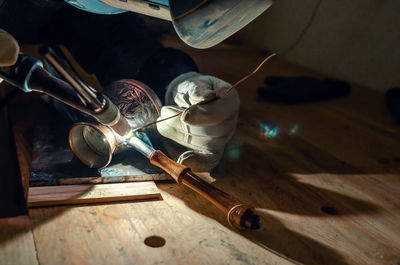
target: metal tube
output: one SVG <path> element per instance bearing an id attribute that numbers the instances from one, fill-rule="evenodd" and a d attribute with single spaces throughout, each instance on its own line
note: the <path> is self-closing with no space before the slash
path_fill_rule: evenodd
<path id="1" fill-rule="evenodd" d="M 104 102 L 101 102 L 97 97 L 96 93 L 88 86 L 74 73 L 72 69 L 65 65 L 62 61 L 55 53 L 51 48 L 47 47 L 42 50 L 43 55 L 56 70 L 74 87 L 76 91 L 86 102 L 82 102 L 86 105 L 88 102 L 95 112 L 100 112 L 104 106 Z"/>
<path id="2" fill-rule="evenodd" d="M 154 148 L 147 144 L 136 136 L 134 136 L 129 139 L 128 138 L 128 143 L 138 151 L 142 154 L 148 158 L 150 158 L 155 151 L 156 151 Z"/>

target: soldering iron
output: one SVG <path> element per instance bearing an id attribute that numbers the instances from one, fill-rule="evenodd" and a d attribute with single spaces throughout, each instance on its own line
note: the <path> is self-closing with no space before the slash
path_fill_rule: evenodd
<path id="1" fill-rule="evenodd" d="M 66 81 L 60 79 L 54 76 L 44 69 L 42 62 L 26 54 L 20 53 L 16 64 L 10 67 L 0 68 L 0 77 L 10 83 L 26 92 L 37 91 L 48 95 L 95 118 L 100 123 L 111 129 L 111 134 L 114 132 L 123 137 L 129 137 L 128 141 L 133 147 L 149 159 L 152 164 L 162 169 L 166 172 L 179 184 L 183 184 L 199 194 L 213 204 L 222 212 L 226 215 L 228 223 L 233 227 L 241 230 L 246 229 L 255 229 L 259 228 L 259 216 L 253 213 L 253 207 L 212 186 L 193 173 L 190 168 L 180 164 L 170 159 L 162 152 L 151 147 L 138 138 L 136 136 L 125 117 L 121 115 L 119 110 L 110 99 L 83 82 L 69 65 L 64 61 L 49 47 L 40 48 L 41 53 L 45 59 Z M 85 147 L 87 144 L 81 136 L 84 131 L 78 131 L 77 137 L 70 137 L 70 144 L 73 151 L 75 146 Z M 89 154 L 90 150 L 86 148 L 84 154 Z M 79 143 L 73 143 L 74 139 L 78 139 Z M 79 156 L 75 150 L 75 154 Z M 89 166 L 93 165 L 85 163 Z"/>

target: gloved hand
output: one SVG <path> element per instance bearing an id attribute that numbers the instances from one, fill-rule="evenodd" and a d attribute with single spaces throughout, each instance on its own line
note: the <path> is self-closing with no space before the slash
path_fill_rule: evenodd
<path id="1" fill-rule="evenodd" d="M 190 167 L 195 171 L 208 171 L 214 168 L 218 163 L 223 153 L 225 145 L 231 138 L 236 127 L 240 102 L 238 94 L 235 88 L 222 98 L 217 97 L 224 94 L 232 86 L 228 83 L 215 77 L 202 75 L 194 72 L 190 72 L 181 75 L 176 78 L 168 85 L 165 98 L 165 105 L 161 110 L 161 115 L 158 120 L 164 119 L 174 115 L 184 110 L 184 113 L 180 116 L 157 123 L 157 128 L 160 134 L 190 149 L 178 157 L 177 162 L 181 163 Z M 191 105 L 197 105 L 189 109 Z"/>
<path id="2" fill-rule="evenodd" d="M 17 42 L 10 34 L 5 31 L 1 29 L 0 30 L 0 67 L 5 67 L 10 66 L 15 64 L 18 58 L 18 55 L 20 48 Z"/>

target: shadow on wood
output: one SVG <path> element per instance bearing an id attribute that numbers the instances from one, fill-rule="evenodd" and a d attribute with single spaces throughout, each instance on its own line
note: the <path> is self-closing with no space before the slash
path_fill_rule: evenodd
<path id="1" fill-rule="evenodd" d="M 310 237 L 292 230 L 280 222 L 279 219 L 270 214 L 266 211 L 257 210 L 257 213 L 260 215 L 263 226 L 260 230 L 252 231 L 246 231 L 242 234 L 247 238 L 270 251 L 277 253 L 282 256 L 289 257 L 300 263 L 309 264 L 348 264 L 343 256 L 336 250 Z"/>

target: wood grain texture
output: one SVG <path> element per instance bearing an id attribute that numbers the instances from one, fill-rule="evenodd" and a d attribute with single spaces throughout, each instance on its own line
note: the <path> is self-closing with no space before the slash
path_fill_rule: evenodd
<path id="1" fill-rule="evenodd" d="M 154 199 L 162 199 L 154 182 L 150 181 L 145 182 L 123 183 L 90 185 L 71 185 L 55 186 L 33 187 L 29 188 L 28 203 L 28 207 L 36 207 L 60 205 L 82 204 L 112 202 L 133 200 Z"/>
<path id="2" fill-rule="evenodd" d="M 35 209 L 30 209 L 30 215 L 38 224 L 33 230 L 35 238 L 39 262 L 43 265 L 52 264 L 196 264 L 293 264 L 285 259 L 260 247 L 225 227 L 220 225 L 215 221 L 193 211 L 178 211 L 164 201 L 151 201 L 153 202 L 129 203 L 80 207 L 58 207 Z M 163 247 L 153 248 L 145 245 L 144 241 L 147 237 L 155 235 L 163 238 L 167 241 Z M 184 203 L 178 199 L 175 199 L 179 203 Z"/>
<path id="3" fill-rule="evenodd" d="M 11 265 L 15 264 L 22 265 L 38 265 L 39 263 L 37 259 L 36 252 L 33 235 L 30 229 L 33 223 L 29 217 L 25 216 L 16 216 L 18 217 L 6 218 L 0 218 L 0 264 L 5 265 Z"/>
<path id="4" fill-rule="evenodd" d="M 330 101 L 296 105 L 276 104 L 258 101 L 257 88 L 263 86 L 263 79 L 267 76 L 309 76 L 323 78 L 323 76 L 283 62 L 276 57 L 256 75 L 238 88 L 241 99 L 241 110 L 236 135 L 226 148 L 225 156 L 213 176 L 217 179 L 214 185 L 249 203 L 255 205 L 262 219 L 263 229 L 243 234 L 249 239 L 263 246 L 304 264 L 396 264 L 400 262 L 400 205 L 398 201 L 400 194 L 400 127 L 389 114 L 385 106 L 384 95 L 353 85 L 350 97 Z M 267 54 L 225 47 L 202 51 L 186 48 L 171 42 L 171 46 L 182 48 L 194 57 L 203 73 L 212 74 L 233 83 L 252 70 Z M 163 184 L 158 186 L 163 192 L 163 198 L 169 202 L 165 192 L 186 202 L 188 207 L 206 216 L 216 218 L 227 226 L 225 217 L 210 207 L 196 195 L 184 189 L 167 184 Z M 268 138 L 260 130 L 259 122 L 276 124 L 280 130 L 276 137 Z M 297 133 L 287 133 L 293 125 L 297 125 Z"/>

